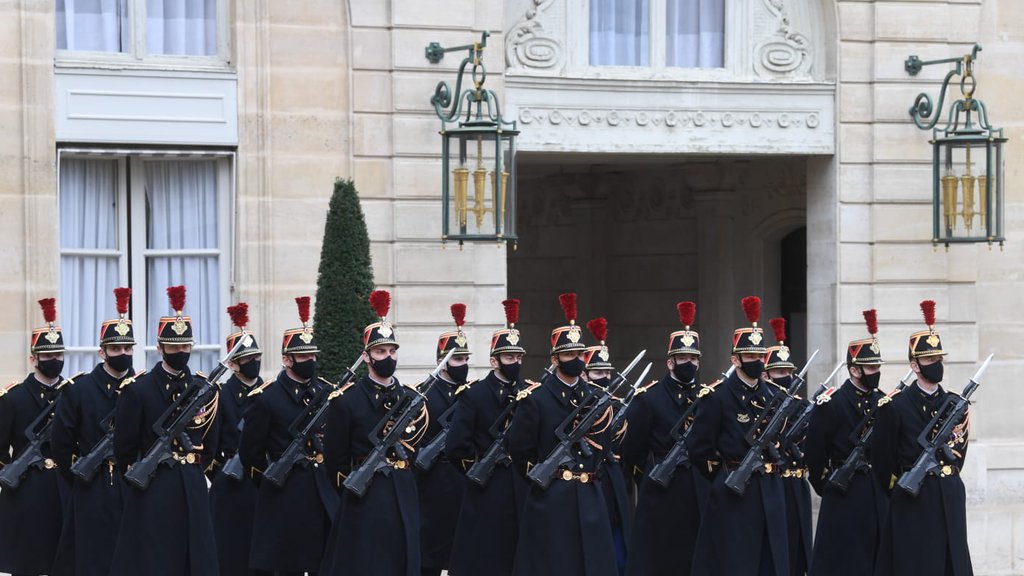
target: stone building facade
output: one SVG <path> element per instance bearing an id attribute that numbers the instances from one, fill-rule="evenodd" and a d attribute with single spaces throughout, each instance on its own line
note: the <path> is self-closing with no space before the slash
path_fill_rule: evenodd
<path id="1" fill-rule="evenodd" d="M 607 3 L 602 0 L 305 0 L 205 0 L 201 40 L 160 39 L 142 0 L 130 0 L 109 46 L 92 45 L 69 0 L 0 0 L 0 223 L 8 238 L 0 250 L 0 300 L 6 321 L 0 328 L 0 370 L 9 380 L 27 371 L 28 331 L 41 322 L 35 300 L 58 294 L 61 319 L 71 336 L 78 365 L 89 364 L 94 326 L 114 312 L 107 285 L 133 285 L 133 314 L 147 338 L 162 304 L 163 281 L 190 283 L 189 309 L 199 327 L 202 365 L 207 369 L 229 327 L 223 307 L 241 299 L 252 305 L 253 328 L 271 350 L 283 330 L 296 324 L 293 296 L 314 293 L 325 209 L 335 177 L 355 179 L 370 230 L 376 283 L 394 291 L 394 319 L 402 344 L 402 375 L 411 380 L 430 364 L 435 335 L 448 326 L 447 306 L 466 301 L 473 350 L 486 350 L 488 334 L 502 323 L 500 299 L 520 296 L 531 371 L 540 370 L 559 291 L 578 290 L 583 317 L 607 315 L 617 359 L 642 346 L 658 359 L 679 299 L 697 300 L 707 378 L 723 366 L 727 334 L 741 319 L 737 300 L 748 293 L 764 296 L 767 314 L 788 316 L 798 350 L 822 349 L 811 379 L 824 377 L 848 340 L 863 333 L 860 310 L 878 308 L 889 385 L 905 371 L 905 337 L 920 326 L 919 300 L 934 298 L 949 360 L 948 383 L 957 389 L 987 352 L 997 354 L 976 402 L 968 482 L 972 550 L 978 575 L 1024 574 L 1024 439 L 1016 415 L 1024 394 L 1014 381 L 1024 365 L 1021 266 L 1023 112 L 1014 102 L 1024 85 L 1024 7 L 1017 0 L 722 0 L 720 61 L 709 67 L 679 67 L 663 23 L 676 0 L 647 0 L 645 54 L 630 65 L 605 65 L 592 50 L 597 39 L 588 23 Z M 506 114 L 520 127 L 520 242 L 517 250 L 491 245 L 441 246 L 438 121 L 428 100 L 439 80 L 452 81 L 462 55 L 451 53 L 436 65 L 424 59 L 426 44 L 468 44 L 489 30 L 487 85 L 502 95 Z M 912 125 L 906 112 L 918 91 L 934 93 L 947 67 L 931 67 L 910 78 L 902 67 L 910 53 L 926 60 L 964 55 L 976 41 L 985 47 L 977 64 L 978 94 L 1009 138 L 1005 173 L 1007 242 L 1004 249 L 970 245 L 935 250 L 931 244 L 929 136 Z M 195 226 L 166 221 L 159 204 L 187 193 L 195 210 L 177 214 Z M 483 353 L 473 362 L 483 373 Z"/>

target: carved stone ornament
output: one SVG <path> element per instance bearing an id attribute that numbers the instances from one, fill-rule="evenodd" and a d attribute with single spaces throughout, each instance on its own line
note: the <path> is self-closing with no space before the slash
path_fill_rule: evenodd
<path id="1" fill-rule="evenodd" d="M 821 123 L 818 111 L 700 111 L 620 110 L 610 109 L 584 110 L 529 107 L 521 107 L 518 114 L 518 121 L 525 125 L 545 124 L 563 127 L 630 127 L 671 129 L 677 127 L 692 128 L 717 127 L 728 128 L 748 126 L 752 128 L 796 128 L 817 129 Z"/>
<path id="2" fill-rule="evenodd" d="M 792 29 L 786 10 L 784 0 L 762 0 L 765 7 L 775 21 L 776 29 L 774 34 L 757 45 L 754 52 L 754 71 L 759 77 L 769 79 L 809 76 L 812 61 L 809 40 L 803 35 Z"/>
<path id="3" fill-rule="evenodd" d="M 563 42 L 553 32 L 554 28 L 565 26 L 565 0 L 532 0 L 532 5 L 521 19 L 509 30 L 506 41 L 506 62 L 508 71 L 528 69 L 554 74 L 561 72 L 565 61 L 565 48 Z"/>

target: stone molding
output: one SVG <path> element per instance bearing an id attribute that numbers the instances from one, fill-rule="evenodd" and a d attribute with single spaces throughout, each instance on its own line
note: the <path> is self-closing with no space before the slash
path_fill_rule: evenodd
<path id="1" fill-rule="evenodd" d="M 796 110 L 779 112 L 770 110 L 752 111 L 660 110 L 656 109 L 642 110 L 607 108 L 609 109 L 586 109 L 531 107 L 523 107 L 518 110 L 518 121 L 525 126 L 544 124 L 555 126 L 569 126 L 605 128 L 612 128 L 633 126 L 654 129 L 721 127 L 726 129 L 748 127 L 756 130 L 761 128 L 800 129 L 816 130 L 820 125 L 820 114 L 815 111 Z"/>

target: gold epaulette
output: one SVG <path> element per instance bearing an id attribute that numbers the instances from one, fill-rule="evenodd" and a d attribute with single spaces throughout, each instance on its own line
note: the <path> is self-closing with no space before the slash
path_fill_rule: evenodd
<path id="1" fill-rule="evenodd" d="M 0 389 L 0 397 L 4 396 L 8 392 L 15 387 L 21 383 L 20 381 L 13 381 Z"/>
<path id="2" fill-rule="evenodd" d="M 639 388 L 634 395 L 634 397 L 638 396 L 646 392 L 659 382 L 659 380 L 654 380 L 650 382 L 650 383 Z"/>
<path id="3" fill-rule="evenodd" d="M 456 396 L 467 390 L 477 381 L 475 380 L 469 381 L 462 385 L 457 388 L 454 393 Z"/>
<path id="4" fill-rule="evenodd" d="M 64 380 L 64 382 L 60 385 L 72 385 L 78 377 L 79 377 L 86 373 L 84 371 L 80 371 L 72 376 Z"/>
<path id="5" fill-rule="evenodd" d="M 518 392 L 516 396 L 516 400 L 517 402 L 522 400 L 529 396 L 535 389 L 539 388 L 543 384 L 529 380 L 526 380 L 527 388 L 524 389 Z"/>
<path id="6" fill-rule="evenodd" d="M 247 395 L 247 397 L 253 397 L 258 395 L 262 393 L 265 388 L 266 388 L 275 382 L 275 380 L 270 380 L 250 391 Z"/>
<path id="7" fill-rule="evenodd" d="M 702 398 L 715 391 L 716 387 L 724 381 L 720 379 L 708 384 L 702 384 L 701 388 L 697 394 L 697 398 Z"/>
<path id="8" fill-rule="evenodd" d="M 818 396 L 815 401 L 816 405 L 822 405 L 830 401 L 832 396 L 839 388 L 838 385 L 837 387 L 829 388 L 827 389 Z"/>
<path id="9" fill-rule="evenodd" d="M 331 401 L 338 397 L 342 395 L 350 388 L 355 385 L 355 382 L 350 381 L 340 388 L 333 390 L 328 396 L 328 401 Z"/>
<path id="10" fill-rule="evenodd" d="M 902 389 L 898 388 L 888 394 L 879 399 L 877 404 L 879 408 L 887 404 L 896 396 L 902 392 Z"/>
<path id="11" fill-rule="evenodd" d="M 145 369 L 126 378 L 122 381 L 118 387 L 118 391 L 131 384 L 137 380 L 140 377 L 146 373 Z"/>

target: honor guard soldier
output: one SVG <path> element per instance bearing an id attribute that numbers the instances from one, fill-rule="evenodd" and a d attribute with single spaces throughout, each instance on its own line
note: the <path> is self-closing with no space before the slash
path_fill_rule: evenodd
<path id="1" fill-rule="evenodd" d="M 447 443 L 449 456 L 469 472 L 490 451 L 496 449 L 500 454 L 489 477 L 467 481 L 459 515 L 448 572 L 454 576 L 473 576 L 481 574 L 509 576 L 512 572 L 519 527 L 519 511 L 523 506 L 528 488 L 526 477 L 512 467 L 508 453 L 506 431 L 517 397 L 523 390 L 520 373 L 525 349 L 520 345 L 521 337 L 517 327 L 520 303 L 517 298 L 502 301 L 506 318 L 506 327 L 492 333 L 489 362 L 492 370 L 484 377 L 459 393 Z"/>
<path id="2" fill-rule="evenodd" d="M 809 574 L 813 576 L 861 576 L 873 573 L 878 544 L 880 526 L 887 504 L 887 497 L 871 473 L 869 460 L 862 456 L 860 462 L 853 463 L 852 474 L 848 481 L 837 483 L 829 477 L 848 461 L 860 436 L 855 431 L 874 424 L 876 413 L 885 396 L 879 389 L 882 361 L 880 346 L 877 337 L 877 314 L 875 310 L 863 311 L 869 336 L 851 341 L 848 346 L 846 360 L 849 377 L 842 385 L 819 396 L 810 417 L 804 450 L 809 479 L 815 491 L 822 497 Z"/>
<path id="3" fill-rule="evenodd" d="M 938 450 L 938 466 L 929 471 L 916 496 L 893 484 L 912 467 L 923 450 L 918 438 L 931 427 L 939 425 L 932 421 L 948 398 L 959 398 L 955 393 L 945 391 L 941 385 L 944 378 L 943 350 L 939 334 L 935 329 L 935 301 L 926 300 L 921 303 L 927 329 L 911 335 L 909 343 L 910 366 L 917 379 L 901 393 L 893 396 L 889 406 L 879 412 L 878 423 L 872 439 L 872 463 L 875 474 L 891 492 L 887 516 L 884 521 L 875 572 L 876 576 L 900 576 L 906 574 L 930 574 L 952 576 L 970 576 L 973 572 L 968 545 L 965 488 L 959 474 L 963 466 L 968 446 L 969 414 L 956 424 L 948 444 L 949 454 Z"/>
<path id="4" fill-rule="evenodd" d="M 7 472 L 0 487 L 0 570 L 17 576 L 50 574 L 56 553 L 62 525 L 62 494 L 66 489 L 53 456 L 49 434 L 46 429 L 51 420 L 58 397 L 74 381 L 61 379 L 65 348 L 61 329 L 56 324 L 56 299 L 47 298 L 39 301 L 47 326 L 32 331 L 29 360 L 34 370 L 22 381 L 9 384 L 0 389 L 0 474 Z M 34 441 L 38 443 L 42 459 L 32 464 L 21 475 L 13 475 L 12 461 L 23 454 L 28 455 Z"/>
<path id="5" fill-rule="evenodd" d="M 428 469 L 421 468 L 418 461 L 415 469 L 419 494 L 421 520 L 420 529 L 422 575 L 427 576 L 440 576 L 442 570 L 447 569 L 465 482 L 462 472 L 448 457 L 446 452 L 442 452 Z M 466 304 L 455 303 L 450 308 L 456 327 L 455 331 L 442 333 L 437 342 L 436 358 L 439 363 L 453 349 L 453 354 L 439 375 L 439 379 L 426 394 L 427 410 L 430 418 L 421 446 L 427 446 L 441 434 L 447 435 L 457 400 L 456 393 L 467 388 L 470 353 L 467 337 L 462 328 L 465 322 Z"/>
<path id="6" fill-rule="evenodd" d="M 785 498 L 790 576 L 804 576 L 809 568 L 812 548 L 811 507 L 810 489 L 806 479 L 807 473 L 799 440 L 794 447 L 786 446 L 779 447 L 783 459 L 778 473 L 782 480 Z M 793 381 L 796 365 L 791 362 L 791 350 L 785 343 L 786 338 L 785 319 L 780 317 L 769 319 L 777 344 L 767 348 L 765 358 L 765 370 L 761 378 L 774 384 L 779 388 L 778 393 L 786 394 Z"/>
<path id="7" fill-rule="evenodd" d="M 420 576 L 420 519 L 416 481 L 408 458 L 425 429 L 426 409 L 410 423 L 399 446 L 388 449 L 385 468 L 376 472 L 366 492 L 361 497 L 342 486 L 345 478 L 360 466 L 376 445 L 372 434 L 391 409 L 410 400 L 415 391 L 400 384 L 394 373 L 397 367 L 398 344 L 393 326 L 386 320 L 392 295 L 381 289 L 370 294 L 370 303 L 380 320 L 365 327 L 363 335 L 364 349 L 363 358 L 368 368 L 368 374 L 346 388 L 330 404 L 324 441 L 330 477 L 342 492 L 341 501 L 319 576 L 365 575 L 394 576 Z M 390 427 L 385 426 L 378 434 L 386 434 Z"/>
<path id="8" fill-rule="evenodd" d="M 552 482 L 546 489 L 535 483 L 530 487 L 522 517 L 513 573 L 518 576 L 572 575 L 585 576 L 613 576 L 617 574 L 612 533 L 602 490 L 598 484 L 601 464 L 610 441 L 611 408 L 609 407 L 581 442 L 570 447 L 571 462 L 560 466 Z M 554 329 L 551 335 L 551 362 L 555 369 L 541 384 L 531 383 L 517 407 L 509 432 L 509 449 L 512 459 L 525 472 L 548 457 L 560 442 L 557 431 L 567 417 L 596 391 L 580 377 L 585 368 L 582 332 L 576 324 L 576 293 L 560 295 L 560 301 L 568 324 Z"/>
<path id="9" fill-rule="evenodd" d="M 229 335 L 226 342 L 226 350 L 233 350 L 241 339 L 242 345 L 227 364 L 233 374 L 221 387 L 219 411 L 220 423 L 220 434 L 217 457 L 211 470 L 210 504 L 221 576 L 252 576 L 269 573 L 250 569 L 249 562 L 258 489 L 251 475 L 245 474 L 241 464 L 228 470 L 223 468 L 226 463 L 240 460 L 238 453 L 243 419 L 248 407 L 257 396 L 250 394 L 264 383 L 260 375 L 262 352 L 254 335 L 248 331 L 248 303 L 241 302 L 227 308 L 227 313 L 238 330 Z"/>
<path id="10" fill-rule="evenodd" d="M 249 566 L 255 569 L 275 572 L 280 576 L 291 576 L 317 572 L 320 565 L 338 500 L 324 464 L 324 451 L 317 438 L 304 442 L 305 457 L 289 471 L 283 485 L 279 486 L 261 476 L 270 463 L 277 461 L 294 439 L 293 430 L 302 427 L 313 403 L 323 401 L 332 390 L 330 383 L 317 377 L 317 355 L 320 351 L 314 337 L 314 329 L 310 324 L 310 297 L 304 296 L 295 299 L 301 326 L 284 331 L 281 349 L 282 370 L 274 380 L 248 392 L 250 404 L 245 412 L 239 450 L 241 462 L 249 477 L 258 482 L 258 494 L 255 509 Z"/>
<path id="11" fill-rule="evenodd" d="M 632 498 L 620 460 L 620 443 L 627 429 L 625 422 L 615 430 L 609 430 L 612 438 L 603 463 L 603 490 L 611 524 L 616 556 L 616 563 L 620 574 L 624 573 L 627 556 L 627 544 L 631 535 L 632 507 Z M 586 378 L 593 385 L 605 390 L 610 385 L 614 368 L 610 361 L 610 353 L 606 344 L 608 332 L 608 326 L 606 318 L 597 318 L 587 322 L 587 328 L 600 344 L 586 348 L 584 355 Z"/>
<path id="12" fill-rule="evenodd" d="M 688 574 L 692 563 L 701 516 L 709 489 L 707 471 L 688 465 L 676 470 L 667 486 L 662 486 L 648 477 L 652 467 L 664 458 L 677 441 L 671 433 L 693 403 L 697 401 L 701 387 L 698 380 L 701 352 L 698 332 L 692 329 L 697 306 L 692 302 L 678 302 L 677 309 L 683 329 L 670 333 L 666 364 L 667 371 L 662 378 L 641 388 L 630 405 L 627 415 L 628 431 L 623 441 L 622 453 L 625 464 L 638 481 L 637 505 L 627 571 L 630 576 L 662 576 Z M 688 423 L 684 423 L 678 432 L 685 432 Z"/>
<path id="13" fill-rule="evenodd" d="M 752 476 L 744 494 L 740 496 L 725 484 L 728 473 L 737 467 L 751 447 L 746 437 L 774 396 L 773 387 L 762 380 L 765 353 L 763 329 L 757 326 L 761 305 L 760 298 L 746 297 L 742 302 L 745 315 L 752 325 L 734 331 L 731 359 L 735 371 L 719 385 L 710 390 L 697 404 L 687 443 L 690 459 L 699 467 L 717 470 L 699 531 L 692 573 L 699 576 L 721 575 L 726 576 L 738 575 L 785 576 L 789 574 L 785 508 L 783 488 L 774 463 L 764 462 Z"/>
<path id="14" fill-rule="evenodd" d="M 156 469 L 146 490 L 127 483 L 122 491 L 124 507 L 110 574 L 114 576 L 135 576 L 141 574 L 216 576 L 218 571 L 204 467 L 213 460 L 216 453 L 217 429 L 217 395 L 213 394 L 207 404 L 201 407 L 185 431 L 192 445 L 192 451 L 178 439 L 173 440 L 174 456 Z M 191 318 L 183 314 L 187 292 L 183 285 L 166 289 L 174 316 L 161 317 L 157 330 L 157 348 L 162 358 L 153 368 L 132 382 L 123 383 L 116 405 L 113 441 L 117 466 L 124 472 L 143 457 L 159 439 L 154 427 L 165 413 L 203 374 L 192 374 L 188 364 L 194 340 Z"/>
<path id="15" fill-rule="evenodd" d="M 111 450 L 92 470 L 72 473 L 73 464 L 98 449 L 105 452 L 112 449 L 111 440 L 113 415 L 120 388 L 124 381 L 136 375 L 132 367 L 135 342 L 131 320 L 127 318 L 131 289 L 124 287 L 114 289 L 118 318 L 102 322 L 99 338 L 99 355 L 102 361 L 89 373 L 77 378 L 75 386 L 65 389 L 58 404 L 52 432 L 52 450 L 58 468 L 72 487 L 71 505 L 66 508 L 59 557 L 67 560 L 70 573 L 79 576 L 107 576 L 111 566 L 122 510 L 121 480 Z"/>

